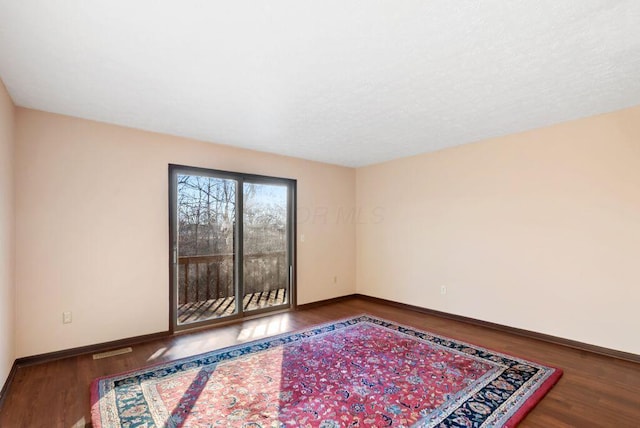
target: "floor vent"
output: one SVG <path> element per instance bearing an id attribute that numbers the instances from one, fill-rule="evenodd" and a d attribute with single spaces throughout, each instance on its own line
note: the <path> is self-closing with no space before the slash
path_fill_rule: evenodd
<path id="1" fill-rule="evenodd" d="M 132 348 L 130 347 L 125 347 L 127 348 L 123 348 L 115 350 L 100 353 L 94 354 L 93 355 L 93 360 L 106 358 L 132 352 Z"/>

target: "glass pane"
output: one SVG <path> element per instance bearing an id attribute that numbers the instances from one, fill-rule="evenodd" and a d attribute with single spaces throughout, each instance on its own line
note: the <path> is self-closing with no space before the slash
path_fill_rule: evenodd
<path id="1" fill-rule="evenodd" d="M 244 183 L 244 190 L 243 235 L 244 253 L 243 275 L 244 279 L 244 291 L 243 306 L 245 311 L 250 311 L 258 309 L 286 304 L 289 298 L 288 280 L 289 274 L 287 228 L 287 216 L 288 198 L 287 187 L 283 185 Z"/>
<path id="2" fill-rule="evenodd" d="M 235 296 L 235 256 L 236 204 L 237 181 L 196 175 L 177 175 L 178 264 L 177 281 L 178 324 L 185 324 L 237 314 Z"/>

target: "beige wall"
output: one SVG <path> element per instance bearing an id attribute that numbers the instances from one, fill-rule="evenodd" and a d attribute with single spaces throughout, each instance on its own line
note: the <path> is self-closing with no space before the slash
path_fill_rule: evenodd
<path id="1" fill-rule="evenodd" d="M 357 205 L 370 214 L 375 208 L 384 213 L 381 219 L 365 218 L 357 227 L 357 292 L 365 294 L 558 336 L 633 353 L 640 353 L 640 107 L 529 132 L 362 168 L 357 171 Z M 446 295 L 439 294 L 442 285 L 449 287 Z"/>
<path id="2" fill-rule="evenodd" d="M 0 80 L 0 390 L 4 384 L 14 360 L 15 354 L 15 298 L 14 265 L 15 260 L 14 231 L 15 227 L 14 218 L 14 170 L 13 166 L 14 152 L 14 106 L 2 82 Z"/>
<path id="3" fill-rule="evenodd" d="M 355 170 L 200 142 L 19 108 L 16 112 L 16 211 L 17 357 L 26 356 L 166 330 L 168 324 L 167 219 L 167 163 L 174 163 L 286 177 L 298 179 L 298 236 L 305 235 L 305 242 L 298 241 L 299 304 L 357 292 L 640 354 L 637 309 L 640 305 L 640 272 L 637 267 L 640 240 L 640 113 L 640 107 Z M 11 156 L 3 154 L 2 233 L 11 231 Z M 1 329 L 12 335 L 12 280 L 3 277 Z M 6 368 L 13 354 L 11 340 L 0 346 Z M 74 323 L 62 325 L 61 312 L 73 311 Z M 11 259 L 11 245 L 3 238 L 4 263 Z M 1 123 L 11 123 L 11 108 L 4 107 Z M 11 152 L 11 137 L 4 137 L 2 150 Z M 1 125 L 0 129 L 10 136 L 11 126 Z M 448 287 L 447 295 L 439 294 L 442 284 Z"/>
<path id="4" fill-rule="evenodd" d="M 18 108 L 16 122 L 17 151 L 16 155 L 17 307 L 17 353 L 20 357 L 168 330 L 168 164 L 172 163 L 292 178 L 298 182 L 298 235 L 305 235 L 305 242 L 298 242 L 298 304 L 354 293 L 355 287 L 355 222 L 338 217 L 338 213 L 352 211 L 355 199 L 355 170 L 347 168 L 216 145 L 25 109 Z M 73 324 L 62 325 L 62 311 L 73 311 Z"/>

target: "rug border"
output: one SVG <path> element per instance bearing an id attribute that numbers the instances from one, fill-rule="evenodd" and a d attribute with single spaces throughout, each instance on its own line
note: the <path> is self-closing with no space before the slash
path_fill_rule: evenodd
<path id="1" fill-rule="evenodd" d="M 509 357 L 524 360 L 553 370 L 553 372 L 505 423 L 504 427 L 509 428 L 515 427 L 527 416 L 555 385 L 564 374 L 561 368 L 515 354 L 507 353 L 482 346 L 466 340 L 461 340 L 453 336 L 444 336 L 419 327 L 408 325 L 366 313 L 358 314 L 304 327 L 275 335 L 252 340 L 238 344 L 232 345 L 162 362 L 157 362 L 137 368 L 95 378 L 90 385 L 90 399 L 92 422 L 94 428 L 103 428 L 101 416 L 99 410 L 99 387 L 100 381 L 117 376 L 122 376 L 152 369 L 169 363 L 174 364 L 208 354 L 212 352 L 219 352 L 239 347 L 249 346 L 253 343 L 269 340 L 275 340 L 279 337 L 297 334 L 301 332 L 355 319 L 363 316 L 392 324 L 401 327 L 419 331 L 445 340 L 450 339 L 459 343 Z"/>
<path id="2" fill-rule="evenodd" d="M 505 423 L 504 428 L 512 428 L 518 425 L 542 400 L 551 390 L 553 388 L 563 375 L 563 371 L 559 368 L 547 366 L 547 367 L 554 368 L 554 372 L 539 387 L 520 407 Z"/>

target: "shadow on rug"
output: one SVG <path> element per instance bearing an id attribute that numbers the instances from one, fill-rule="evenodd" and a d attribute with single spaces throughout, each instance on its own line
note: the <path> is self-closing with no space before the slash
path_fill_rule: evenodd
<path id="1" fill-rule="evenodd" d="M 211 352 L 122 374 L 96 379 L 92 385 L 92 419 L 94 428 L 127 427 L 206 427 L 223 426 L 256 427 L 305 426 L 326 428 L 347 426 L 484 427 L 515 426 L 555 384 L 562 374 L 561 370 L 507 355 L 363 314 L 356 317 Z"/>

